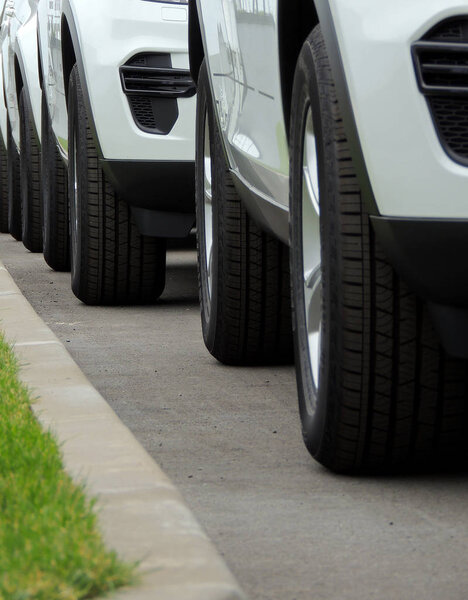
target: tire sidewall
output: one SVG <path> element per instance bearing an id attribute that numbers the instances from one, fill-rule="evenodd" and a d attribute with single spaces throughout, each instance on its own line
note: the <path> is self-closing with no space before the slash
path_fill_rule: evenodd
<path id="1" fill-rule="evenodd" d="M 20 189 L 19 154 L 13 136 L 10 120 L 7 118 L 7 167 L 8 189 L 8 225 L 10 233 L 17 241 L 21 240 L 22 227 L 21 222 L 21 202 Z"/>
<path id="2" fill-rule="evenodd" d="M 68 169 L 69 206 L 70 222 L 70 253 L 71 281 L 72 289 L 76 295 L 79 291 L 80 287 L 81 259 L 80 212 L 80 187 L 79 183 L 75 194 L 75 169 L 78 165 L 74 161 L 75 151 L 78 155 L 78 137 L 79 133 L 78 120 L 78 104 L 76 78 L 76 71 L 72 69 L 69 85 L 69 92 L 68 121 L 69 139 L 68 150 L 69 154 Z"/>
<path id="3" fill-rule="evenodd" d="M 50 158 L 51 152 L 50 145 L 51 145 L 49 117 L 47 105 L 47 99 L 44 91 L 42 92 L 41 125 L 41 189 L 42 211 L 42 224 L 43 242 L 44 250 L 46 250 L 51 236 L 50 224 L 51 198 L 53 191 L 51 184 L 53 180 L 52 168 L 52 163 Z"/>
<path id="4" fill-rule="evenodd" d="M 8 222 L 8 178 L 7 155 L 6 147 L 4 145 L 3 140 L 0 136 L 0 207 L 0 233 L 9 233 Z"/>
<path id="5" fill-rule="evenodd" d="M 57 271 L 70 271 L 70 227 L 67 170 L 56 142 L 48 107 L 47 95 L 43 89 L 42 96 L 41 127 L 41 198 L 43 254 L 48 266 Z"/>
<path id="6" fill-rule="evenodd" d="M 86 267 L 84 259 L 84 245 L 83 237 L 86 233 L 84 229 L 86 218 L 85 213 L 86 209 L 87 171 L 86 121 L 80 113 L 80 107 L 78 71 L 75 65 L 71 73 L 69 87 L 69 109 L 68 113 L 69 135 L 68 194 L 69 200 L 71 285 L 73 292 L 80 298 L 82 294 L 82 274 Z M 75 166 L 76 170 L 77 191 L 75 195 Z M 74 158 L 76 150 L 76 166 Z"/>
<path id="7" fill-rule="evenodd" d="M 31 195 L 30 176 L 31 147 L 29 136 L 29 120 L 30 116 L 26 102 L 24 87 L 20 93 L 19 106 L 20 136 L 20 186 L 21 208 L 22 232 L 22 238 L 24 243 L 28 243 L 29 239 L 30 208 L 29 204 Z"/>
<path id="8" fill-rule="evenodd" d="M 302 430 L 305 443 L 310 453 L 318 459 L 325 435 L 331 435 L 327 423 L 332 416 L 333 406 L 330 400 L 335 375 L 331 358 L 333 317 L 331 313 L 331 289 L 330 254 L 329 241 L 335 234 L 330 230 L 328 214 L 333 197 L 333 192 L 330 188 L 327 174 L 331 166 L 326 155 L 323 122 L 327 117 L 326 108 L 320 100 L 320 86 L 312 46 L 312 35 L 304 44 L 300 55 L 296 71 L 292 98 L 291 123 L 291 270 L 293 305 L 293 322 L 296 363 L 296 373 Z M 321 262 L 322 276 L 322 317 L 321 350 L 319 373 L 319 386 L 316 394 L 314 390 L 309 351 L 304 295 L 303 268 L 302 192 L 303 182 L 303 147 L 305 126 L 309 107 L 311 107 L 317 148 L 320 201 Z"/>

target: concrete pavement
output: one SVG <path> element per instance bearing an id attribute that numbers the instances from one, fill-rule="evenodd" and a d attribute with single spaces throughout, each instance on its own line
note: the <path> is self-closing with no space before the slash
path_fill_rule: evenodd
<path id="1" fill-rule="evenodd" d="M 118 592 L 113 597 L 124 600 L 241 600 L 244 596 L 230 572 L 171 482 L 123 424 L 77 366 L 63 345 L 35 312 L 14 283 L 4 266 L 0 262 L 0 327 L 9 341 L 13 343 L 21 365 L 20 377 L 38 397 L 33 409 L 44 428 L 53 430 L 62 446 L 65 468 L 78 481 L 85 481 L 88 493 L 98 497 L 99 521 L 108 545 L 129 561 L 140 561 L 141 584 L 134 588 Z"/>
<path id="2" fill-rule="evenodd" d="M 26 297 L 74 357 L 85 374 L 175 484 L 251 600 L 466 600 L 468 587 L 468 477 L 466 472 L 438 472 L 410 476 L 349 478 L 334 476 L 315 463 L 305 451 L 300 434 L 293 368 L 232 368 L 219 365 L 205 350 L 201 336 L 194 251 L 179 250 L 168 253 L 168 286 L 160 302 L 150 307 L 85 307 L 71 294 L 69 274 L 50 272 L 40 255 L 31 255 L 8 236 L 0 236 L 0 255 Z"/>

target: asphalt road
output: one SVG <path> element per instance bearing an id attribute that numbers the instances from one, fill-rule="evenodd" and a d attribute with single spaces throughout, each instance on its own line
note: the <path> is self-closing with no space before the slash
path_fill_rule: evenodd
<path id="1" fill-rule="evenodd" d="M 468 596 L 468 473 L 445 473 L 379 478 L 349 478 L 332 475 L 310 459 L 301 442 L 297 411 L 293 368 L 226 368 L 214 361 L 204 348 L 199 321 L 194 250 L 172 250 L 168 258 L 168 286 L 158 305 L 140 308 L 100 308 L 83 306 L 70 292 L 69 275 L 51 272 L 40 255 L 32 255 L 6 235 L 0 235 L 0 256 L 26 297 L 63 342 L 88 377 L 176 484 L 252 600 L 465 600 Z"/>

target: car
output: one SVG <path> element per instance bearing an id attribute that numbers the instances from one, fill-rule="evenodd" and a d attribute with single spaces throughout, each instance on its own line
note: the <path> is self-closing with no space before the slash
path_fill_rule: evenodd
<path id="1" fill-rule="evenodd" d="M 6 151 L 7 143 L 7 113 L 3 91 L 3 63 L 0 59 L 0 233 L 8 233 L 8 193 L 7 170 L 7 155 Z M 0 41 L 1 39 L 1 22 L 3 24 L 6 0 L 0 0 Z M 1 40 L 0 47 L 1 49 Z"/>
<path id="2" fill-rule="evenodd" d="M 40 191 L 41 109 L 41 92 L 39 82 L 37 44 L 37 0 L 6 0 L 0 36 L 6 119 L 7 170 L 8 190 L 8 230 L 15 239 L 22 240 L 26 248 L 34 252 L 42 252 L 42 233 Z M 4 135 L 5 122 L 1 128 Z M 0 105 L 0 113 L 5 114 Z"/>
<path id="3" fill-rule="evenodd" d="M 277 341 L 278 322 L 283 316 L 279 286 L 270 283 L 286 275 L 275 246 L 273 263 L 270 254 L 271 237 L 289 246 L 297 382 L 303 437 L 308 450 L 320 463 L 337 472 L 384 472 L 422 465 L 466 463 L 468 400 L 468 266 L 464 258 L 468 249 L 468 88 L 465 77 L 468 63 L 468 8 L 450 0 L 418 2 L 371 0 L 235 0 L 228 2 L 197 0 L 190 5 L 190 56 L 192 76 L 197 84 L 196 201 L 203 332 L 207 348 L 223 362 L 252 361 L 264 351 L 258 343 L 253 356 L 245 356 L 245 334 L 259 322 L 269 347 Z M 260 284 L 277 305 L 269 312 L 266 305 L 256 314 L 250 303 L 250 292 L 257 307 Z M 236 315 L 236 327 L 226 325 L 226 312 Z M 257 271 L 252 276 L 252 255 Z"/>
<path id="4" fill-rule="evenodd" d="M 186 1 L 101 0 L 97 2 L 90 0 L 39 0 L 39 47 L 43 101 L 42 145 L 44 256 L 48 264 L 57 271 L 71 268 L 72 291 L 86 304 L 117 304 L 154 302 L 165 287 L 166 239 L 187 237 L 194 225 L 194 175 L 195 87 L 189 73 L 188 52 L 188 9 Z"/>

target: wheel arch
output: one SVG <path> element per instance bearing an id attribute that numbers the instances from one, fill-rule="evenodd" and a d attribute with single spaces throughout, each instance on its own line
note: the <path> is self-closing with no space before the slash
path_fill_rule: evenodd
<path id="1" fill-rule="evenodd" d="M 38 64 L 38 68 L 39 84 L 41 89 L 43 89 L 43 70 L 42 65 L 41 50 L 39 34 L 39 30 L 37 33 L 37 50 Z"/>
<path id="2" fill-rule="evenodd" d="M 299 54 L 304 42 L 314 28 L 320 21 L 314 0 L 278 0 L 278 21 L 280 77 L 286 130 L 289 136 L 289 130 L 291 107 L 291 100 L 295 68 Z"/>
<path id="3" fill-rule="evenodd" d="M 6 108 L 8 105 L 7 96 L 5 84 L 5 82 L 3 79 L 2 84 L 2 88 L 3 100 Z"/>
<path id="4" fill-rule="evenodd" d="M 19 59 L 17 54 L 15 52 L 14 61 L 15 87 L 17 102 L 19 107 L 19 100 L 22 89 L 24 85 L 25 78 L 23 77 L 22 66 Z"/>
<path id="5" fill-rule="evenodd" d="M 37 143 L 40 145 L 41 140 L 40 125 L 40 96 L 41 98 L 38 66 L 39 68 L 39 59 L 37 55 L 38 48 L 37 45 L 36 20 L 31 19 L 18 29 L 14 45 L 14 85 L 17 101 L 17 106 L 19 110 L 20 93 L 23 89 L 25 93 L 25 101 L 32 116 L 32 122 Z"/>
<path id="6" fill-rule="evenodd" d="M 304 42 L 316 25 L 320 24 L 324 40 L 329 57 L 339 103 L 348 139 L 361 188 L 361 192 L 369 214 L 375 215 L 379 214 L 372 186 L 365 161 L 355 117 L 334 20 L 330 5 L 330 0 L 278 0 L 278 22 L 280 41 L 280 73 L 286 130 L 289 139 L 289 130 L 294 73 L 300 50 Z"/>
<path id="7" fill-rule="evenodd" d="M 71 72 L 77 61 L 75 49 L 69 23 L 66 15 L 62 15 L 61 29 L 62 51 L 62 58 L 63 78 L 65 89 L 66 102 L 68 108 L 68 89 Z"/>
<path id="8" fill-rule="evenodd" d="M 103 155 L 92 110 L 83 57 L 80 46 L 80 38 L 77 27 L 78 23 L 75 19 L 74 15 L 73 2 L 70 0 L 64 0 L 62 7 L 61 28 L 62 42 L 62 64 L 67 110 L 69 101 L 68 94 L 69 83 L 72 70 L 76 64 L 84 94 L 84 100 L 91 130 L 96 147 L 98 151 L 99 159 L 103 158 Z"/>
<path id="9" fill-rule="evenodd" d="M 189 48 L 190 70 L 192 78 L 196 84 L 198 82 L 199 73 L 205 55 L 202 38 L 199 18 L 196 1 L 192 0 L 189 4 Z"/>

